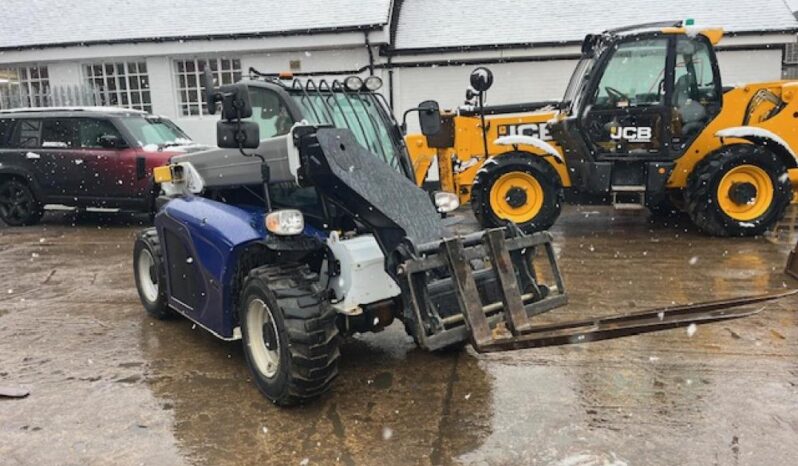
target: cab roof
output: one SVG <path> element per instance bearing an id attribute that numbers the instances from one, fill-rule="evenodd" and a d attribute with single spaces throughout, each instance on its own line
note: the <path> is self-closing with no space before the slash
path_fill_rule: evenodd
<path id="1" fill-rule="evenodd" d="M 717 45 L 723 37 L 724 32 L 723 28 L 696 25 L 693 21 L 689 20 L 668 21 L 644 23 L 616 28 L 607 30 L 599 34 L 588 34 L 583 41 L 582 46 L 582 51 L 583 55 L 591 55 L 597 48 L 622 38 L 654 33 L 659 33 L 669 35 L 683 35 L 694 36 L 699 34 L 705 36 L 713 46 Z"/>

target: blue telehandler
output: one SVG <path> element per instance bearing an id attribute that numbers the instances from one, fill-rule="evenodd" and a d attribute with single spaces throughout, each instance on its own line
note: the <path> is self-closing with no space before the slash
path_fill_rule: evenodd
<path id="1" fill-rule="evenodd" d="M 767 295 L 552 324 L 532 325 L 533 317 L 567 304 L 567 296 L 548 231 L 527 235 L 513 224 L 463 235 L 450 231 L 442 216 L 458 207 L 454 194 L 426 192 L 416 186 L 401 130 L 379 90 L 380 78 L 351 76 L 341 81 L 288 80 L 252 71 L 250 79 L 216 88 L 210 73 L 204 75 L 205 99 L 210 113 L 222 107 L 217 129 L 218 149 L 177 156 L 153 174 L 163 190 L 153 228 L 144 229 L 136 238 L 133 261 L 136 284 L 144 308 L 158 319 L 180 314 L 223 340 L 243 340 L 245 357 L 259 391 L 277 405 L 293 405 L 315 398 L 328 390 L 336 374 L 342 335 L 379 331 L 399 319 L 421 348 L 434 351 L 470 342 L 478 353 L 582 342 L 749 315 L 755 312 L 740 306 L 784 296 Z M 428 101 L 417 110 L 424 134 L 437 134 L 441 121 L 437 105 Z"/>

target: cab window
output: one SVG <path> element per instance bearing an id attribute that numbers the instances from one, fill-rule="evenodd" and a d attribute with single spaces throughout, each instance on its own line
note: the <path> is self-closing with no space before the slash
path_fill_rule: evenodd
<path id="1" fill-rule="evenodd" d="M 670 99 L 673 110 L 673 118 L 671 131 L 675 142 L 692 140 L 709 121 L 720 109 L 719 83 L 717 82 L 712 63 L 710 45 L 706 40 L 695 39 L 687 37 L 678 37 L 676 44 L 676 57 L 674 75 L 673 91 Z"/>
<path id="2" fill-rule="evenodd" d="M 294 121 L 279 95 L 273 91 L 253 87 L 249 89 L 253 114 L 251 120 L 259 125 L 260 129 L 260 138 L 264 139 L 282 136 L 288 133 L 293 125 Z"/>
<path id="3" fill-rule="evenodd" d="M 665 79 L 668 40 L 664 38 L 656 38 L 627 42 L 617 45 L 598 85 L 594 99 L 594 108 L 599 109 L 608 109 L 664 105 Z"/>

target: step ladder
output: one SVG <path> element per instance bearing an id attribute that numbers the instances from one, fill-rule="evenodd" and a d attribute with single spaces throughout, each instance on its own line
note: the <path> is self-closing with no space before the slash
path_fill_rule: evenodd
<path id="1" fill-rule="evenodd" d="M 617 186 L 613 185 L 611 188 L 612 204 L 615 209 L 620 210 L 639 210 L 645 208 L 646 187 L 643 185 L 623 185 Z"/>

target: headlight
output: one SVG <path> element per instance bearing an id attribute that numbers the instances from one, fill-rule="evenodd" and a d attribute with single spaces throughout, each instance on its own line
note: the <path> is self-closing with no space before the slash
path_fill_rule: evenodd
<path id="1" fill-rule="evenodd" d="M 459 207 L 459 201 L 458 196 L 452 193 L 446 192 L 436 192 L 434 195 L 434 199 L 437 210 L 441 213 L 446 213 L 451 212 L 455 210 Z"/>
<path id="2" fill-rule="evenodd" d="M 382 87 L 383 83 L 382 79 L 377 76 L 371 76 L 365 79 L 365 85 L 366 89 L 373 92 L 376 91 Z"/>
<path id="3" fill-rule="evenodd" d="M 268 214 L 265 219 L 265 225 L 268 231 L 280 236 L 299 235 L 304 229 L 304 221 L 303 214 L 297 210 L 288 209 L 275 211 Z"/>
<path id="4" fill-rule="evenodd" d="M 358 76 L 349 76 L 344 80 L 344 84 L 346 88 L 350 91 L 358 91 L 362 89 L 364 83 L 362 79 Z"/>

